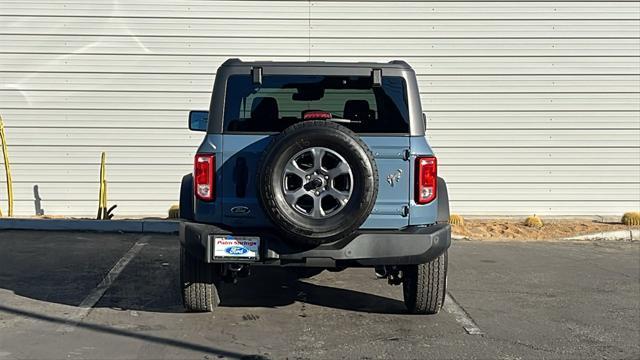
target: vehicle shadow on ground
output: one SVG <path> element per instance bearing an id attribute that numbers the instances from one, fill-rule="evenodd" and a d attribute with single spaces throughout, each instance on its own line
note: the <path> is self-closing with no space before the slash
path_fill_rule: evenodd
<path id="1" fill-rule="evenodd" d="M 220 306 L 224 308 L 254 307 L 261 308 L 272 308 L 288 306 L 297 302 L 311 304 L 329 308 L 371 313 L 400 314 L 407 312 L 402 302 L 394 299 L 358 291 L 311 283 L 311 279 L 299 279 L 292 273 L 284 269 L 260 267 L 255 269 L 250 277 L 238 279 L 237 284 L 223 283 L 218 286 L 221 300 Z M 161 274 L 153 279 L 140 272 L 136 272 L 139 276 L 127 274 L 125 279 L 120 279 L 98 304 L 99 307 L 106 307 L 124 310 L 132 310 L 156 312 L 183 312 L 182 301 L 179 289 L 179 274 L 177 268 L 169 274 Z"/>
<path id="2" fill-rule="evenodd" d="M 390 298 L 349 289 L 340 288 L 313 283 L 308 279 L 298 279 L 293 272 L 286 269 L 261 267 L 256 269 L 251 277 L 239 280 L 239 284 L 223 284 L 221 291 L 221 306 L 230 307 L 274 307 L 285 306 L 297 302 L 306 303 L 331 308 L 353 311 L 373 313 L 400 314 L 407 312 L 403 302 Z"/>
<path id="3" fill-rule="evenodd" d="M 122 240 L 118 246 L 110 250 L 88 239 L 72 239 L 62 237 L 54 239 L 57 244 L 44 246 L 44 241 L 11 242 L 6 256 L 0 255 L 0 288 L 9 290 L 17 295 L 37 300 L 73 306 L 77 306 L 93 291 L 116 261 L 131 245 L 135 239 Z M 379 313 L 405 313 L 404 303 L 394 299 L 358 291 L 317 284 L 304 279 L 299 279 L 290 271 L 278 268 L 254 267 L 252 276 L 240 279 L 237 284 L 221 284 L 221 307 L 280 307 L 300 302 L 326 307 L 353 311 Z M 162 235 L 151 240 L 144 248 L 124 269 L 106 291 L 95 307 L 154 312 L 180 313 L 184 311 L 180 293 L 178 243 L 176 237 Z"/>

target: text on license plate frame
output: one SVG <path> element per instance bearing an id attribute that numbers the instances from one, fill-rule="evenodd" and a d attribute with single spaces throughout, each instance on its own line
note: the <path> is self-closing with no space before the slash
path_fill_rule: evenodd
<path id="1" fill-rule="evenodd" d="M 254 236 L 215 235 L 211 235 L 213 247 L 213 259 L 227 259 L 244 260 L 259 260 L 260 241 L 260 237 Z"/>

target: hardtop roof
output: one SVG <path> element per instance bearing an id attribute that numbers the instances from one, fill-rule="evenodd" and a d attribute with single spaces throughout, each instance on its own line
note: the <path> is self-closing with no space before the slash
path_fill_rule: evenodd
<path id="1" fill-rule="evenodd" d="M 237 58 L 233 58 L 225 61 L 220 67 L 233 66 L 260 67 L 307 67 L 311 68 L 316 67 L 334 67 L 343 68 L 347 67 L 352 68 L 378 68 L 382 69 L 386 68 L 403 69 L 411 70 L 411 66 L 403 60 L 393 60 L 389 62 L 336 62 L 314 61 L 243 61 Z"/>

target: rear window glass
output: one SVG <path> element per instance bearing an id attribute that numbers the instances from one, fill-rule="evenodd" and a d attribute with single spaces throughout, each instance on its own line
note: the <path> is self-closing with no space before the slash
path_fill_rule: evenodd
<path id="1" fill-rule="evenodd" d="M 276 75 L 263 76 L 262 85 L 253 84 L 251 75 L 233 75 L 228 78 L 224 114 L 224 132 L 257 132 L 261 133 L 279 132 L 293 124 L 304 120 L 304 114 L 312 110 L 331 113 L 332 120 L 359 133 L 409 133 L 409 120 L 405 80 L 401 77 L 382 76 L 382 86 L 373 87 L 371 77 L 357 76 Z"/>

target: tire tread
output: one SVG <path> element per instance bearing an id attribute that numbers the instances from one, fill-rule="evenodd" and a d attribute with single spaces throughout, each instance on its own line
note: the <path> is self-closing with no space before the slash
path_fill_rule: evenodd
<path id="1" fill-rule="evenodd" d="M 416 314 L 436 314 L 442 308 L 446 294 L 446 285 L 447 277 L 448 257 L 447 250 L 445 252 L 428 263 L 408 266 L 403 272 L 404 281 L 403 285 L 405 304 L 410 312 Z"/>
<path id="2" fill-rule="evenodd" d="M 214 310 L 219 303 L 219 296 L 217 287 L 218 283 L 212 267 L 208 264 L 194 257 L 187 252 L 185 248 L 181 246 L 181 279 L 183 303 L 186 311 L 191 312 L 210 312 Z"/>

